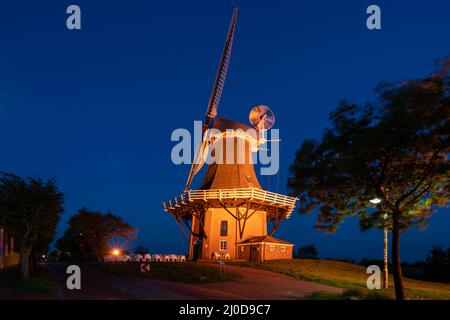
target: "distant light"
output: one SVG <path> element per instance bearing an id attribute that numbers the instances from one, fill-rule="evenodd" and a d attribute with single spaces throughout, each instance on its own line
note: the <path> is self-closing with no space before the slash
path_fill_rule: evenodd
<path id="1" fill-rule="evenodd" d="M 114 249 L 112 252 L 114 256 L 118 256 L 120 253 L 121 252 L 117 249 Z"/>
<path id="2" fill-rule="evenodd" d="M 43 255 L 42 254 L 42 258 L 45 258 L 47 256 Z"/>
<path id="3" fill-rule="evenodd" d="M 382 200 L 378 198 L 373 198 L 375 199 L 371 199 L 370 202 L 370 203 L 374 204 L 378 204 L 381 203 Z"/>

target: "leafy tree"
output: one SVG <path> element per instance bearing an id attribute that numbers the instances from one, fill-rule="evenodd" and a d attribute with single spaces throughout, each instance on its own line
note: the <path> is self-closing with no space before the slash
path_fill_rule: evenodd
<path id="1" fill-rule="evenodd" d="M 71 252 L 72 256 L 83 261 L 100 261 L 105 254 L 107 254 L 109 248 L 108 243 L 115 237 L 122 237 L 128 239 L 134 238 L 137 230 L 133 228 L 120 217 L 113 214 L 111 212 L 103 213 L 82 208 L 74 215 L 69 219 L 69 226 L 62 238 L 57 241 L 56 247 L 63 252 Z"/>
<path id="2" fill-rule="evenodd" d="M 312 245 L 308 245 L 301 247 L 299 247 L 298 252 L 298 258 L 307 259 L 317 259 L 318 257 L 318 252 L 317 248 L 313 245 L 311 244 Z"/>
<path id="3" fill-rule="evenodd" d="M 386 225 L 392 232 L 392 258 L 394 269 L 394 280 L 397 299 L 404 299 L 403 277 L 401 268 L 399 240 L 401 232 L 414 225 L 425 226 L 431 214 L 435 212 L 437 206 L 447 206 L 450 198 L 450 165 L 448 156 L 450 152 L 450 117 L 449 76 L 450 59 L 446 59 L 439 71 L 425 78 L 403 82 L 396 85 L 382 84 L 377 87 L 378 102 L 364 107 L 344 102 L 330 116 L 331 127 L 326 129 L 320 142 L 309 140 L 305 141 L 297 152 L 295 161 L 291 167 L 288 186 L 300 199 L 300 213 L 307 213 L 319 206 L 318 229 L 331 232 L 348 216 L 359 216 L 360 226 L 364 230 L 374 227 L 382 228 Z M 376 197 L 383 201 L 375 208 L 369 208 L 369 201 Z M 386 212 L 387 220 L 383 219 Z"/>
<path id="4" fill-rule="evenodd" d="M 54 237 L 56 228 L 63 210 L 64 195 L 58 189 L 54 180 L 43 181 L 39 178 L 29 178 L 25 180 L 13 174 L 4 174 L 0 176 L 0 217 L 9 233 L 19 241 L 20 251 L 21 275 L 24 280 L 28 280 L 30 276 L 30 271 L 34 270 L 31 257 L 33 252 L 47 250 L 47 247 Z"/>
<path id="5" fill-rule="evenodd" d="M 425 270 L 425 276 L 428 280 L 441 282 L 448 283 L 450 282 L 450 247 L 447 250 L 439 246 L 433 246 L 431 250 L 429 251 L 426 259 Z"/>
<path id="6" fill-rule="evenodd" d="M 140 254 L 142 255 L 149 254 L 149 249 L 145 247 L 141 246 L 138 246 L 135 250 L 135 254 Z"/>

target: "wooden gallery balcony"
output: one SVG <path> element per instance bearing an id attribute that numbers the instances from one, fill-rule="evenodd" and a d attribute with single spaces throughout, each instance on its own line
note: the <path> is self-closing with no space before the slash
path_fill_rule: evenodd
<path id="1" fill-rule="evenodd" d="M 181 216 L 190 215 L 193 210 L 206 210 L 210 207 L 241 207 L 250 206 L 248 208 L 266 211 L 268 220 L 276 219 L 283 215 L 287 220 L 295 207 L 297 198 L 255 188 L 239 188 L 237 189 L 198 190 L 190 190 L 186 193 L 180 196 L 163 203 L 164 211 Z"/>

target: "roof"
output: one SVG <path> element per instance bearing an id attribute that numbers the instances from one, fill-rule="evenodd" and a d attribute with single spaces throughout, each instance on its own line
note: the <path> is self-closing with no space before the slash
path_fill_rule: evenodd
<path id="1" fill-rule="evenodd" d="M 202 183 L 200 189 L 224 189 L 247 188 L 255 188 L 262 189 L 255 173 L 252 156 L 252 149 L 249 141 L 241 137 L 233 136 L 224 140 L 213 149 L 215 159 L 219 163 L 211 163 L 208 167 Z M 251 128 L 244 124 L 231 120 L 220 117 L 214 121 L 213 128 L 225 132 L 229 129 L 246 131 Z M 227 145 L 231 142 L 231 147 Z M 226 152 L 232 152 L 229 154 Z"/>
<path id="2" fill-rule="evenodd" d="M 241 244 L 247 244 L 266 243 L 282 244 L 289 245 L 294 245 L 291 243 L 286 241 L 267 235 L 265 236 L 261 236 L 253 237 L 239 243 L 238 245 Z"/>
<path id="3" fill-rule="evenodd" d="M 234 130 L 241 130 L 246 131 L 253 128 L 247 125 L 230 119 L 225 118 L 218 116 L 214 121 L 212 127 L 213 128 L 221 131 L 224 132 L 231 129 Z"/>

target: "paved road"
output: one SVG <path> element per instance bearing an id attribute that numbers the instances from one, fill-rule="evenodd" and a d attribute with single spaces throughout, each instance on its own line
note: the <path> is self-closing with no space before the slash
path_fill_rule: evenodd
<path id="1" fill-rule="evenodd" d="M 248 299 L 261 300 L 274 300 L 279 299 L 283 300 L 294 299 L 298 299 L 313 292 L 324 291 L 336 293 L 342 293 L 343 289 L 306 281 L 299 280 L 280 274 L 269 271 L 257 269 L 239 267 L 235 266 L 227 265 L 227 270 L 236 272 L 241 274 L 242 278 L 235 282 L 230 282 L 214 283 L 201 285 L 208 289 L 224 291 L 231 294 L 238 294 Z"/>
<path id="2" fill-rule="evenodd" d="M 59 263 L 47 265 L 53 278 L 57 284 L 58 298 L 63 299 L 109 300 L 138 299 L 200 300 L 211 299 L 229 300 L 233 299 L 240 300 L 253 299 L 257 300 L 276 299 L 297 299 L 309 293 L 317 291 L 342 292 L 342 289 L 304 281 L 300 281 L 289 277 L 268 271 L 232 266 L 228 266 L 228 270 L 240 273 L 243 277 L 237 281 L 206 284 L 188 284 L 152 279 L 127 279 L 115 277 L 89 267 L 82 266 L 82 290 L 68 290 L 66 286 L 67 276 L 65 272 L 67 265 Z"/>

